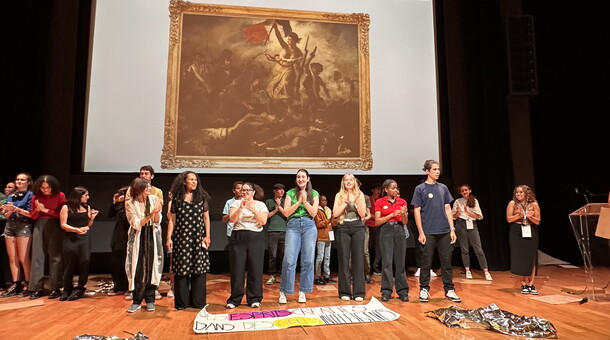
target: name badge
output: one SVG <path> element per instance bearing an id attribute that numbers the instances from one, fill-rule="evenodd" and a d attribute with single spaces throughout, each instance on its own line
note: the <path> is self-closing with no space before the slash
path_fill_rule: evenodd
<path id="1" fill-rule="evenodd" d="M 529 225 L 523 225 L 521 226 L 522 236 L 524 238 L 530 238 L 532 237 L 531 226 Z"/>
<path id="2" fill-rule="evenodd" d="M 328 232 L 329 239 L 330 241 L 334 241 L 335 240 L 334 235 L 334 230 L 333 232 L 332 230 Z"/>
<path id="3" fill-rule="evenodd" d="M 467 229 L 474 229 L 474 225 L 473 220 L 466 220 L 466 225 Z"/>

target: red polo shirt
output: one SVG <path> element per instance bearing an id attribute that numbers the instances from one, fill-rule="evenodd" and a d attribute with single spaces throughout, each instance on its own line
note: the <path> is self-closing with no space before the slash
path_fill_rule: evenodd
<path id="1" fill-rule="evenodd" d="M 387 195 L 378 199 L 375 203 L 375 212 L 380 211 L 381 213 L 381 217 L 387 216 L 395 211 L 400 209 L 403 206 L 407 206 L 407 201 L 401 198 L 396 198 L 392 203 Z M 402 220 L 400 214 L 391 218 L 388 222 L 401 222 Z"/>

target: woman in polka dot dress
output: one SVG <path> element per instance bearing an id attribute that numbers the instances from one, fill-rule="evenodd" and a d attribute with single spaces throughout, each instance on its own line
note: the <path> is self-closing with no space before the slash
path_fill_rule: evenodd
<path id="1" fill-rule="evenodd" d="M 172 252 L 172 272 L 174 276 L 174 304 L 177 311 L 189 307 L 201 309 L 206 306 L 206 274 L 210 269 L 208 249 L 210 244 L 209 194 L 202 188 L 198 175 L 191 171 L 187 171 L 180 174 L 175 178 L 171 190 L 172 200 L 170 204 L 168 217 L 169 217 L 167 241 L 167 246 Z"/>

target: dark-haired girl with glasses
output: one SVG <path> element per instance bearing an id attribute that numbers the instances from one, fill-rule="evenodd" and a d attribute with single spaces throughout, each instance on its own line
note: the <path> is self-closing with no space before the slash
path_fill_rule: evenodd
<path id="1" fill-rule="evenodd" d="M 88 231 L 93 223 L 98 211 L 90 208 L 87 203 L 90 197 L 87 189 L 78 185 L 72 190 L 68 196 L 66 205 L 63 206 L 60 212 L 60 218 L 61 228 L 67 233 L 63 243 L 63 263 L 64 267 L 63 280 L 63 291 L 59 299 L 61 301 L 69 300 L 70 301 L 76 300 L 84 297 L 86 283 L 87 283 L 89 273 L 91 250 L 91 242 Z M 76 266 L 78 269 L 78 284 L 76 289 L 73 284 L 73 277 Z"/>
<path id="2" fill-rule="evenodd" d="M 261 201 L 265 198 L 263 190 L 260 186 L 246 181 L 241 187 L 242 198 L 234 202 L 230 207 L 229 220 L 235 224 L 229 240 L 229 249 L 231 272 L 231 294 L 227 301 L 226 307 L 231 309 L 241 304 L 244 293 L 244 283 L 247 271 L 246 294 L 247 304 L 253 308 L 259 308 L 263 297 L 263 290 L 262 286 L 265 248 L 265 235 L 262 231 L 267 221 L 268 213 L 267 206 Z"/>

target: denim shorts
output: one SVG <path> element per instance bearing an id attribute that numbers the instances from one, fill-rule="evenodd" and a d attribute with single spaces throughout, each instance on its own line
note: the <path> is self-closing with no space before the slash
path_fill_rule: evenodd
<path id="1" fill-rule="evenodd" d="M 8 220 L 4 229 L 4 237 L 32 237 L 32 225 L 31 223 L 12 220 Z"/>

